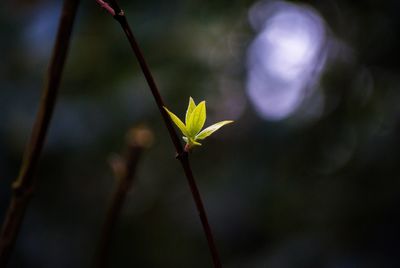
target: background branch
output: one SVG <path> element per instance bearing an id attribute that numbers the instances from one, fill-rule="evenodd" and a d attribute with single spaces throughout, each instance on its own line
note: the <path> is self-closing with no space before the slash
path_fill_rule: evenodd
<path id="1" fill-rule="evenodd" d="M 135 177 L 137 166 L 142 154 L 143 150 L 151 146 L 153 138 L 152 132 L 146 128 L 140 127 L 131 130 L 127 136 L 127 147 L 124 159 L 118 156 L 112 159 L 111 162 L 117 184 L 112 196 L 101 232 L 101 236 L 98 244 L 94 261 L 94 268 L 104 268 L 109 266 L 108 262 L 113 235 L 117 221 L 120 215 L 128 193 L 130 190 Z"/>
<path id="2" fill-rule="evenodd" d="M 43 92 L 38 111 L 29 142 L 24 153 L 23 160 L 19 175 L 15 182 L 12 184 L 13 193 L 0 234 L 0 267 L 6 267 L 10 257 L 11 253 L 28 205 L 34 189 L 35 179 L 34 175 L 44 143 L 53 112 L 64 66 L 69 46 L 70 39 L 79 1 L 80 0 L 65 0 L 63 6 L 61 15 L 55 44 L 46 77 Z"/>
<path id="3" fill-rule="evenodd" d="M 163 107 L 165 107 L 164 103 L 149 67 L 128 23 L 125 14 L 118 4 L 116 0 L 109 0 L 108 3 L 114 11 L 114 17 L 119 23 L 124 31 L 144 75 L 161 114 L 177 153 L 177 158 L 180 162 L 183 168 L 199 215 L 212 257 L 214 267 L 218 268 L 222 267 L 217 248 L 216 247 L 212 233 L 200 193 L 196 184 L 190 164 L 188 152 L 184 150 L 180 140 L 174 129 L 171 119 Z"/>

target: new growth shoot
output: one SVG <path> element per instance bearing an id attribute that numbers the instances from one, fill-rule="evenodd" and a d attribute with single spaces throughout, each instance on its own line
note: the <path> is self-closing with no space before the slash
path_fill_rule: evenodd
<path id="1" fill-rule="evenodd" d="M 208 127 L 203 130 L 202 129 L 206 120 L 206 105 L 205 100 L 196 105 L 192 97 L 190 97 L 188 107 L 186 113 L 185 120 L 184 124 L 175 114 L 170 111 L 165 107 L 164 108 L 168 113 L 170 117 L 175 124 L 181 131 L 183 135 L 183 140 L 186 142 L 185 151 L 189 151 L 195 146 L 199 146 L 203 145 L 198 141 L 203 140 L 219 129 L 225 125 L 233 122 L 232 120 L 228 120 L 219 122 L 212 125 Z"/>

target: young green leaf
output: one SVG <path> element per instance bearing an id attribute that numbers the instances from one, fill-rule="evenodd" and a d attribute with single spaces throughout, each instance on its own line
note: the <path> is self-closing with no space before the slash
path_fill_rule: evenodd
<path id="1" fill-rule="evenodd" d="M 209 136 L 213 133 L 219 129 L 223 126 L 225 125 L 233 122 L 232 120 L 228 120 L 226 121 L 222 121 L 214 124 L 201 131 L 195 138 L 196 140 L 200 140 L 204 139 Z"/>
<path id="2" fill-rule="evenodd" d="M 194 139 L 185 137 L 185 136 L 182 137 L 183 139 L 187 144 L 188 148 L 192 148 L 194 146 L 201 146 L 202 144 L 198 142 Z"/>
<path id="3" fill-rule="evenodd" d="M 193 146 L 194 145 L 199 146 L 203 145 L 202 144 L 198 142 L 194 139 L 189 139 L 189 144 Z"/>
<path id="4" fill-rule="evenodd" d="M 190 97 L 188 107 L 186 113 L 185 120 L 185 124 L 187 124 L 190 116 L 195 108 L 196 108 L 196 105 L 192 97 Z"/>
<path id="5" fill-rule="evenodd" d="M 188 121 L 186 125 L 187 131 L 189 133 L 190 137 L 194 137 L 197 133 L 199 133 L 201 129 L 204 125 L 206 118 L 206 108 L 205 101 L 201 101 L 196 107 L 190 115 Z"/>
<path id="6" fill-rule="evenodd" d="M 170 117 L 172 120 L 185 136 L 188 136 L 188 132 L 186 127 L 184 123 L 173 113 L 170 111 L 165 107 L 164 108 L 168 113 Z"/>
<path id="7" fill-rule="evenodd" d="M 177 126 L 180 129 L 184 136 L 181 138 L 186 142 L 185 151 L 188 151 L 195 146 L 203 145 L 197 141 L 204 139 L 225 125 L 234 122 L 229 120 L 220 122 L 212 125 L 202 131 L 201 130 L 203 127 L 206 120 L 206 105 L 205 101 L 200 102 L 197 106 L 194 101 L 190 96 L 188 107 L 186 113 L 185 120 L 184 124 L 175 114 L 170 111 L 165 107 L 164 108 L 171 118 L 171 119 Z"/>

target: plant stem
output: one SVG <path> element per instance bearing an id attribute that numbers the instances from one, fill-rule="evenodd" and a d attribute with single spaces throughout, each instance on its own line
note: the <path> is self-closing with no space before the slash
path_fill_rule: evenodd
<path id="1" fill-rule="evenodd" d="M 28 205 L 34 190 L 35 182 L 34 174 L 39 160 L 53 112 L 64 66 L 69 46 L 70 39 L 79 1 L 80 0 L 65 0 L 63 6 L 58 28 L 56 40 L 53 50 L 52 58 L 51 58 L 38 111 L 29 142 L 24 153 L 22 165 L 18 177 L 12 185 L 13 194 L 5 218 L 0 235 L 0 268 L 6 267 L 9 260 L 20 228 Z"/>
<path id="2" fill-rule="evenodd" d="M 180 140 L 174 129 L 171 119 L 163 107 L 165 106 L 149 67 L 139 46 L 123 11 L 115 0 L 109 0 L 107 5 L 113 10 L 110 13 L 110 8 L 106 9 L 119 23 L 124 31 L 134 53 L 137 59 L 151 91 L 164 122 L 168 130 L 171 139 L 175 147 L 177 154 L 177 158 L 180 162 L 183 168 L 199 215 L 212 257 L 213 263 L 215 268 L 221 268 L 222 266 L 207 217 L 201 196 L 198 189 L 195 179 L 194 179 L 189 159 L 188 152 L 184 150 Z"/>
<path id="3" fill-rule="evenodd" d="M 101 236 L 98 244 L 93 267 L 96 268 L 103 268 L 108 267 L 109 252 L 112 244 L 112 236 L 119 216 L 126 199 L 126 197 L 133 183 L 138 163 L 141 157 L 143 150 L 151 145 L 152 141 L 152 134 L 147 128 L 138 128 L 133 130 L 128 134 L 127 141 L 127 151 L 124 159 L 115 159 L 111 164 L 113 168 L 117 183 L 117 185 L 112 195 L 111 202 L 110 202 L 102 229 Z"/>

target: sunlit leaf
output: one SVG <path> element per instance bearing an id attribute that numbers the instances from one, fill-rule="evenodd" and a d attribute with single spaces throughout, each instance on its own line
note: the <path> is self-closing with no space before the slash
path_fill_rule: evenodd
<path id="1" fill-rule="evenodd" d="M 175 114 L 170 111 L 165 107 L 164 108 L 168 113 L 170 117 L 172 120 L 185 136 L 188 136 L 188 132 L 185 125 Z"/>
<path id="2" fill-rule="evenodd" d="M 164 108 L 169 115 L 171 119 L 183 133 L 183 139 L 186 143 L 185 150 L 189 151 L 189 150 L 195 146 L 200 146 L 203 145 L 197 141 L 204 139 L 225 125 L 234 122 L 229 120 L 220 122 L 212 125 L 202 131 L 201 130 L 203 127 L 206 120 L 206 105 L 205 100 L 196 105 L 192 97 L 190 97 L 188 107 L 186 113 L 185 120 L 185 124 L 173 113 L 165 107 Z"/>
<path id="3" fill-rule="evenodd" d="M 189 139 L 189 143 L 191 146 L 196 145 L 197 146 L 201 146 L 202 144 L 198 142 L 193 139 Z"/>
<path id="4" fill-rule="evenodd" d="M 187 124 L 186 123 L 187 131 L 190 136 L 188 137 L 193 137 L 201 130 L 204 125 L 206 118 L 206 108 L 205 101 L 201 101 L 196 107 L 190 115 Z"/>
<path id="5" fill-rule="evenodd" d="M 232 120 L 228 120 L 226 121 L 222 121 L 214 124 L 201 131 L 198 135 L 197 134 L 195 140 L 201 140 L 209 136 L 213 133 L 219 129 L 223 126 L 225 125 L 233 122 Z"/>
<path id="6" fill-rule="evenodd" d="M 190 116 L 195 108 L 196 108 L 196 105 L 192 97 L 190 97 L 188 107 L 186 113 L 185 119 L 185 123 L 187 124 Z"/>

